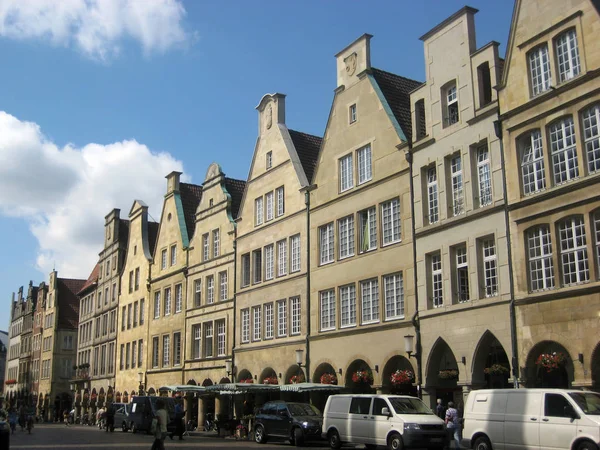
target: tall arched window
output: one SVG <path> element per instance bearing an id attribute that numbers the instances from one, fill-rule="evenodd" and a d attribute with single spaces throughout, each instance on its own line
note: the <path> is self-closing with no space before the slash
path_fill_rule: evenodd
<path id="1" fill-rule="evenodd" d="M 552 249 L 550 229 L 548 225 L 541 225 L 527 231 L 528 266 L 529 270 L 530 287 L 531 291 L 539 291 L 554 288 L 554 273 L 552 255 Z"/>
<path id="2" fill-rule="evenodd" d="M 596 104 L 586 109 L 582 114 L 583 132 L 587 163 L 588 173 L 594 173 L 600 170 L 600 105 Z"/>
<path id="3" fill-rule="evenodd" d="M 586 242 L 585 229 L 583 217 L 579 216 L 563 220 L 558 225 L 559 238 L 560 242 L 562 279 L 563 285 L 570 285 L 589 281 L 589 269 Z"/>
<path id="4" fill-rule="evenodd" d="M 544 166 L 544 158 L 542 140 L 540 130 L 534 130 L 518 140 L 521 154 L 521 168 L 523 192 L 526 196 L 546 188 Z"/>

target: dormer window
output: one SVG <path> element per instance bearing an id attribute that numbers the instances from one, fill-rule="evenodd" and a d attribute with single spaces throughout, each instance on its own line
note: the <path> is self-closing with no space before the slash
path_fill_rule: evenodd
<path id="1" fill-rule="evenodd" d="M 491 80 L 489 63 L 485 62 L 478 66 L 477 71 L 478 76 L 479 92 L 479 98 L 480 108 L 492 102 L 492 95 Z"/>
<path id="2" fill-rule="evenodd" d="M 555 42 L 559 77 L 559 81 L 562 82 L 572 79 L 579 74 L 581 70 L 579 56 L 577 40 L 575 29 L 571 29 L 558 36 Z"/>
<path id="3" fill-rule="evenodd" d="M 426 121 L 425 110 L 424 99 L 419 99 L 415 104 L 415 121 L 416 139 L 418 140 L 424 138 L 426 135 Z"/>
<path id="4" fill-rule="evenodd" d="M 349 111 L 349 123 L 351 124 L 357 121 L 357 111 L 356 104 L 354 104 L 350 106 Z"/>
<path id="5" fill-rule="evenodd" d="M 266 170 L 268 170 L 272 168 L 272 151 L 270 151 L 266 153 Z"/>
<path id="6" fill-rule="evenodd" d="M 538 95 L 550 89 L 551 85 L 551 74 L 548 50 L 548 46 L 545 44 L 539 46 L 530 52 L 528 58 L 530 74 L 532 94 L 534 96 Z"/>
<path id="7" fill-rule="evenodd" d="M 459 110 L 457 90 L 456 86 L 456 82 L 452 82 L 448 84 L 443 88 L 444 110 L 444 126 L 449 126 L 454 124 L 459 121 Z"/>

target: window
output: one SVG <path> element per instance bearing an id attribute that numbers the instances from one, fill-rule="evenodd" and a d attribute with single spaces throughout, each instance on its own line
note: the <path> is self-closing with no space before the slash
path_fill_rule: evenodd
<path id="1" fill-rule="evenodd" d="M 241 340 L 244 344 L 250 341 L 250 311 L 247 309 L 245 309 L 241 311 L 241 325 L 242 323 L 241 332 Z"/>
<path id="2" fill-rule="evenodd" d="M 213 257 L 216 258 L 220 255 L 220 229 L 216 229 L 212 231 L 213 245 Z"/>
<path id="3" fill-rule="evenodd" d="M 554 176 L 554 183 L 558 185 L 579 177 L 576 145 L 576 141 L 573 118 L 569 116 L 554 123 L 550 127 L 550 144 Z"/>
<path id="4" fill-rule="evenodd" d="M 194 307 L 198 307 L 201 306 L 201 302 L 202 286 L 201 279 L 196 279 L 198 280 L 194 280 Z"/>
<path id="5" fill-rule="evenodd" d="M 563 281 L 563 285 L 570 285 L 589 281 L 589 270 L 584 221 L 582 217 L 575 217 L 560 222 L 558 227 L 561 253 L 561 261 Z"/>
<path id="6" fill-rule="evenodd" d="M 282 216 L 284 214 L 285 206 L 284 192 L 284 188 L 283 186 L 276 188 L 276 200 L 277 204 L 276 215 L 278 217 Z"/>
<path id="7" fill-rule="evenodd" d="M 357 118 L 357 113 L 356 104 L 354 104 L 349 107 L 349 123 L 353 123 L 356 122 Z"/>
<path id="8" fill-rule="evenodd" d="M 531 51 L 528 57 L 532 91 L 533 97 L 548 90 L 551 85 L 551 75 L 549 58 L 547 45 L 544 44 Z"/>
<path id="9" fill-rule="evenodd" d="M 485 62 L 477 67 L 479 90 L 479 94 L 480 108 L 488 104 L 492 101 L 492 92 L 490 70 L 488 62 Z"/>
<path id="10" fill-rule="evenodd" d="M 462 159 L 460 153 L 451 158 L 450 164 L 451 170 L 452 199 L 452 207 L 453 215 L 456 216 L 464 213 L 464 195 L 463 186 L 462 163 Z"/>
<path id="11" fill-rule="evenodd" d="M 343 192 L 353 187 L 353 165 L 352 156 L 351 154 L 344 157 L 339 160 L 340 186 L 340 192 Z"/>
<path id="12" fill-rule="evenodd" d="M 376 208 L 372 207 L 358 213 L 359 217 L 359 252 L 363 253 L 377 248 L 377 225 Z"/>
<path id="13" fill-rule="evenodd" d="M 372 157 L 371 146 L 367 145 L 357 151 L 358 169 L 358 183 L 359 185 L 368 181 L 372 180 Z"/>
<path id="14" fill-rule="evenodd" d="M 228 275 L 227 271 L 224 271 L 219 273 L 220 293 L 220 300 L 223 301 L 228 299 Z"/>
<path id="15" fill-rule="evenodd" d="M 479 206 L 481 207 L 489 205 L 492 203 L 492 198 L 491 175 L 490 167 L 489 150 L 487 144 L 486 144 L 477 148 L 477 171 L 478 177 L 479 199 Z"/>
<path id="16" fill-rule="evenodd" d="M 132 293 L 134 288 L 134 271 L 130 271 L 129 274 L 129 284 L 128 289 L 129 293 Z"/>
<path id="17" fill-rule="evenodd" d="M 456 84 L 453 83 L 447 87 L 445 91 L 445 101 L 446 105 L 445 118 L 445 127 L 456 123 L 459 121 L 459 112 L 457 92 Z"/>
<path id="18" fill-rule="evenodd" d="M 262 336 L 261 313 L 261 308 L 260 306 L 256 306 L 252 308 L 253 314 L 253 340 L 256 341 L 260 340 Z"/>
<path id="19" fill-rule="evenodd" d="M 225 320 L 216 320 L 217 328 L 217 356 L 224 356 L 226 353 L 226 343 L 225 324 Z"/>
<path id="20" fill-rule="evenodd" d="M 520 140 L 521 152 L 521 168 L 523 188 L 523 194 L 528 195 L 543 190 L 546 186 L 545 182 L 544 159 L 541 133 L 539 130 L 535 130 Z"/>
<path id="21" fill-rule="evenodd" d="M 320 293 L 320 330 L 325 331 L 335 329 L 335 321 L 336 315 L 335 306 L 335 294 L 334 290 L 328 290 Z"/>
<path id="22" fill-rule="evenodd" d="M 252 251 L 253 261 L 253 283 L 260 283 L 262 280 L 262 252 L 261 249 Z"/>
<path id="23" fill-rule="evenodd" d="M 539 291 L 554 288 L 554 274 L 552 256 L 552 248 L 550 232 L 548 225 L 543 225 L 530 230 L 527 234 L 528 262 L 531 291 Z"/>
<path id="24" fill-rule="evenodd" d="M 270 151 L 266 153 L 266 169 L 268 170 L 272 168 L 272 151 Z"/>
<path id="25" fill-rule="evenodd" d="M 344 327 L 356 325 L 356 289 L 354 285 L 349 285 L 340 288 L 339 292 L 340 298 L 340 313 L 341 327 Z"/>
<path id="26" fill-rule="evenodd" d="M 163 338 L 163 367 L 168 366 L 169 366 L 170 362 L 170 335 L 164 335 Z"/>
<path id="27" fill-rule="evenodd" d="M 207 276 L 206 280 L 207 288 L 207 292 L 206 303 L 209 304 L 213 304 L 214 302 L 214 277 L 214 275 Z"/>
<path id="28" fill-rule="evenodd" d="M 428 208 L 428 218 L 429 224 L 437 223 L 439 219 L 438 202 L 438 196 L 437 175 L 435 165 L 427 169 L 427 186 Z"/>
<path id="29" fill-rule="evenodd" d="M 251 269 L 250 254 L 243 254 L 241 260 L 242 271 L 242 275 L 241 286 L 244 287 L 248 286 L 250 285 L 251 275 Z"/>
<path id="30" fill-rule="evenodd" d="M 481 246 L 482 250 L 482 255 L 484 275 L 484 291 L 485 297 L 492 297 L 498 295 L 498 283 L 497 262 L 497 258 L 494 239 L 484 239 Z"/>
<path id="31" fill-rule="evenodd" d="M 172 288 L 168 287 L 164 289 L 164 315 L 166 316 L 171 314 L 171 305 L 172 301 L 171 294 L 171 289 Z"/>
<path id="32" fill-rule="evenodd" d="M 176 299 L 175 306 L 175 313 L 180 313 L 182 310 L 182 284 L 177 284 L 175 287 L 175 301 Z"/>
<path id="33" fill-rule="evenodd" d="M 266 221 L 271 221 L 274 217 L 274 194 L 271 190 L 271 192 L 269 192 L 265 195 L 266 211 Z"/>
<path id="34" fill-rule="evenodd" d="M 194 339 L 193 344 L 193 356 L 192 354 L 193 359 L 200 359 L 201 357 L 201 325 L 199 324 L 195 324 L 197 325 L 193 325 L 192 329 L 193 339 Z"/>
<path id="35" fill-rule="evenodd" d="M 210 247 L 209 234 L 205 233 L 202 238 L 203 246 L 203 261 L 208 261 L 210 258 Z"/>
<path id="36" fill-rule="evenodd" d="M 431 269 L 431 279 L 432 299 L 434 307 L 439 307 L 443 305 L 443 295 L 442 272 L 441 256 L 439 253 L 431 255 L 430 259 Z"/>
<path id="37" fill-rule="evenodd" d="M 97 306 L 99 310 L 102 306 L 102 292 L 98 292 L 97 297 Z"/>
<path id="38" fill-rule="evenodd" d="M 588 171 L 591 174 L 600 171 L 600 134 L 599 130 L 600 116 L 600 105 L 594 105 L 584 111 L 582 116 L 583 122 L 583 132 L 587 159 Z"/>
<path id="39" fill-rule="evenodd" d="M 278 276 L 282 276 L 287 275 L 287 240 L 282 240 L 277 243 L 278 259 Z"/>
<path id="40" fill-rule="evenodd" d="M 265 263 L 265 280 L 270 280 L 274 278 L 274 247 L 272 244 L 264 247 Z"/>
<path id="41" fill-rule="evenodd" d="M 157 336 L 153 337 L 152 352 L 152 367 L 156 369 L 159 365 L 159 339 Z"/>
<path id="42" fill-rule="evenodd" d="M 290 238 L 291 258 L 291 273 L 297 272 L 301 270 L 301 254 L 300 235 L 295 235 Z"/>
<path id="43" fill-rule="evenodd" d="M 177 250 L 176 245 L 172 245 L 170 248 L 170 265 L 172 266 L 176 264 L 176 258 Z"/>
<path id="44" fill-rule="evenodd" d="M 299 334 L 302 330 L 302 317 L 301 312 L 300 297 L 292 297 L 290 300 L 290 308 L 292 311 L 292 335 Z"/>
<path id="45" fill-rule="evenodd" d="M 141 299 L 140 302 L 140 307 L 139 324 L 142 325 L 144 324 L 145 318 L 145 299 Z"/>
<path id="46" fill-rule="evenodd" d="M 256 199 L 255 200 L 255 225 L 258 226 L 258 225 L 262 225 L 264 212 L 263 211 L 263 199 L 264 198 L 260 197 Z"/>
<path id="47" fill-rule="evenodd" d="M 167 250 L 165 249 L 164 248 L 161 252 L 161 269 L 163 270 L 167 268 Z"/>
<path id="48" fill-rule="evenodd" d="M 133 341 L 132 343 L 131 352 L 131 367 L 134 368 L 135 368 L 137 359 L 137 341 Z"/>
<path id="49" fill-rule="evenodd" d="M 106 263 L 106 275 L 109 276 L 110 276 L 110 260 L 107 260 Z"/>
<path id="50" fill-rule="evenodd" d="M 395 319 L 404 317 L 404 301 L 403 278 L 402 272 L 399 274 L 384 276 L 383 280 L 384 282 L 385 296 L 384 300 L 385 304 L 386 320 Z"/>
<path id="51" fill-rule="evenodd" d="M 458 302 L 464 302 L 469 300 L 469 276 L 467 254 L 467 250 L 465 246 L 455 248 L 456 280 L 456 289 L 457 287 L 456 295 Z"/>
<path id="52" fill-rule="evenodd" d="M 264 305 L 265 329 L 265 339 L 269 339 L 273 338 L 274 334 L 274 318 L 273 303 L 268 303 Z"/>
<path id="53" fill-rule="evenodd" d="M 600 279 L 600 211 L 598 211 L 593 215 L 594 227 L 594 233 L 596 253 L 597 265 Z"/>
<path id="54" fill-rule="evenodd" d="M 579 57 L 577 38 L 575 30 L 571 29 L 558 36 L 555 42 L 559 77 L 559 81 L 563 82 L 571 79 L 578 75 L 581 71 Z"/>
<path id="55" fill-rule="evenodd" d="M 424 138 L 426 135 L 426 119 L 425 110 L 424 99 L 419 99 L 415 104 L 415 124 L 416 136 L 417 140 Z"/>
<path id="56" fill-rule="evenodd" d="M 334 236 L 333 223 L 329 223 L 329 224 L 319 227 L 320 256 L 320 264 L 324 264 L 328 263 L 333 262 L 334 258 Z"/>
<path id="57" fill-rule="evenodd" d="M 126 327 L 126 306 L 123 306 L 122 308 L 121 321 L 121 330 L 124 331 Z"/>
<path id="58" fill-rule="evenodd" d="M 73 335 L 63 336 L 63 349 L 68 350 L 72 350 L 73 348 Z"/>
<path id="59" fill-rule="evenodd" d="M 281 300 L 277 302 L 278 325 L 278 329 L 277 336 L 282 337 L 287 335 L 287 305 L 286 300 Z"/>
<path id="60" fill-rule="evenodd" d="M 355 255 L 354 254 L 354 216 L 348 216 L 338 221 L 339 250 L 339 258 L 341 259 Z"/>
<path id="61" fill-rule="evenodd" d="M 571 419 L 571 415 L 569 411 L 573 411 L 573 408 L 567 399 L 563 395 L 559 394 L 555 394 L 545 393 L 544 396 L 544 416 L 549 417 L 559 417 Z"/>
<path id="62" fill-rule="evenodd" d="M 181 334 L 182 333 L 178 332 L 173 334 L 173 365 L 176 366 L 181 365 Z"/>
<path id="63" fill-rule="evenodd" d="M 379 320 L 379 296 L 378 279 L 366 281 L 361 282 L 362 317 L 362 324 L 378 322 Z"/>
<path id="64" fill-rule="evenodd" d="M 400 212 L 400 206 L 399 199 L 394 199 L 382 204 L 382 217 L 383 239 L 383 245 L 391 244 L 400 241 L 401 237 Z"/>
<path id="65" fill-rule="evenodd" d="M 138 301 L 134 302 L 133 311 L 133 326 L 134 328 L 137 327 L 138 321 L 138 313 L 139 315 L 138 308 Z"/>

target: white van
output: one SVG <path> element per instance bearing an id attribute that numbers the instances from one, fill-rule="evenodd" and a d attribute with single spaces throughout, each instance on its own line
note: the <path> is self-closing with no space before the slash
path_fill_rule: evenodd
<path id="1" fill-rule="evenodd" d="M 443 420 L 438 417 L 419 399 L 415 397 L 396 395 L 350 394 L 346 395 L 333 395 L 328 398 L 323 415 L 323 437 L 327 439 L 331 448 L 335 450 L 340 448 L 343 443 L 366 444 L 367 448 L 375 448 L 375 446 L 386 446 L 392 450 L 399 450 L 403 448 L 424 447 L 431 449 L 443 449 L 446 442 L 445 424 Z"/>
<path id="2" fill-rule="evenodd" d="M 527 449 L 598 450 L 600 442 L 600 394 L 588 391 L 552 389 L 492 389 L 470 391 L 465 406 L 462 446 L 479 450 Z"/>

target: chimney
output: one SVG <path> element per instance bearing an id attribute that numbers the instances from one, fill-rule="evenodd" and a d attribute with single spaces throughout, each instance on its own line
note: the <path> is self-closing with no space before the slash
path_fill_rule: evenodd
<path id="1" fill-rule="evenodd" d="M 373 36 L 369 34 L 364 34 L 335 55 L 337 62 L 337 87 L 344 86 L 347 88 L 359 81 L 358 75 L 366 70 L 371 68 L 370 59 L 370 40 Z"/>
<path id="2" fill-rule="evenodd" d="M 180 175 L 183 173 L 181 172 L 174 171 L 172 172 L 166 176 L 167 182 L 167 191 L 166 196 L 175 192 L 179 192 L 180 179 Z"/>

